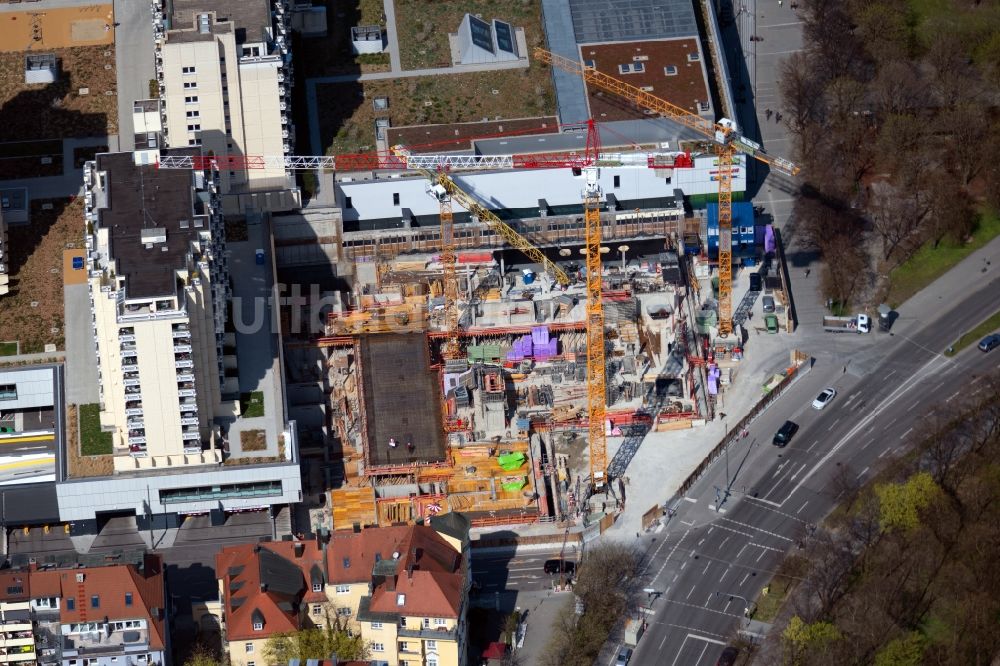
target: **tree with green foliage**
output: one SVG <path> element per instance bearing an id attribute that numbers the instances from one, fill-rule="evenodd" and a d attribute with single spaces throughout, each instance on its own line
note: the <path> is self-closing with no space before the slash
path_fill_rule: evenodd
<path id="1" fill-rule="evenodd" d="M 184 662 L 184 666 L 226 666 L 229 660 L 222 657 L 215 651 L 203 644 L 199 643 L 194 648 L 189 656 Z"/>
<path id="2" fill-rule="evenodd" d="M 334 656 L 342 660 L 361 660 L 367 658 L 367 648 L 360 635 L 352 637 L 338 621 L 331 622 L 328 614 L 326 621 L 326 626 L 321 628 L 308 628 L 293 632 L 276 634 L 267 640 L 263 652 L 268 664 L 287 664 L 291 658 L 303 661 L 310 659 L 326 660 Z"/>
<path id="3" fill-rule="evenodd" d="M 796 614 L 791 619 L 782 634 L 782 638 L 787 662 L 794 665 L 804 663 L 806 655 L 811 652 L 825 650 L 828 646 L 841 639 L 841 633 L 835 625 L 829 622 L 821 621 L 806 623 Z"/>
<path id="4" fill-rule="evenodd" d="M 876 654 L 874 666 L 920 666 L 923 662 L 926 643 L 925 638 L 919 632 L 910 632 L 901 637 L 894 639 L 888 643 Z"/>
<path id="5" fill-rule="evenodd" d="M 940 488 L 928 472 L 918 472 L 901 484 L 895 483 L 878 484 L 874 489 L 879 501 L 881 525 L 884 531 L 898 530 L 909 531 L 920 525 L 920 511 L 932 503 L 940 493 Z"/>

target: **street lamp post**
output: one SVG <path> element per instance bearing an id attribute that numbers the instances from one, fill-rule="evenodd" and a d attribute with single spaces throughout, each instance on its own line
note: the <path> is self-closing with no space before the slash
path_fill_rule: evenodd
<path id="1" fill-rule="evenodd" d="M 730 597 L 730 601 L 734 598 L 740 598 L 744 603 L 744 617 L 747 618 L 747 625 L 749 626 L 750 619 L 751 605 L 747 598 L 737 594 L 729 593 L 724 593 L 716 590 L 715 595 L 718 596 L 726 596 Z"/>

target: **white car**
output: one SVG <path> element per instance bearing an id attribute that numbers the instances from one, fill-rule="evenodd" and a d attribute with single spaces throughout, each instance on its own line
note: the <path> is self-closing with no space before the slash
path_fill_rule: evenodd
<path id="1" fill-rule="evenodd" d="M 812 403 L 812 407 L 817 410 L 822 410 L 830 403 L 837 394 L 835 389 L 829 387 L 824 389 Z"/>

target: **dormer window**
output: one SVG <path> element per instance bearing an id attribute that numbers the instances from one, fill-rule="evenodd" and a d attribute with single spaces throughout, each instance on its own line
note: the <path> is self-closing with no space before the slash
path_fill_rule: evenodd
<path id="1" fill-rule="evenodd" d="M 256 622 L 254 623 L 253 624 L 253 630 L 256 631 L 262 631 L 263 629 L 263 623 Z"/>
<path id="2" fill-rule="evenodd" d="M 322 592 L 323 590 L 323 585 L 322 583 L 314 582 L 312 585 L 312 591 L 315 592 Z"/>
<path id="3" fill-rule="evenodd" d="M 397 606 L 404 606 L 405 604 L 405 594 L 397 594 Z"/>

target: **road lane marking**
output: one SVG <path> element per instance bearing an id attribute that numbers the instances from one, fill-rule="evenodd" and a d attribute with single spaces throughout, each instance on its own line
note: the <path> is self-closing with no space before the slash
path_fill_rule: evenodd
<path id="1" fill-rule="evenodd" d="M 723 573 L 719 580 L 720 584 L 721 583 L 729 572 L 731 568 L 731 564 L 729 567 L 728 565 L 726 569 Z"/>
<path id="2" fill-rule="evenodd" d="M 844 407 L 845 407 L 849 406 L 852 401 L 858 396 L 860 392 L 855 392 L 850 395 L 846 401 L 845 400 Z"/>
<path id="3" fill-rule="evenodd" d="M 686 530 L 684 533 L 678 540 L 667 556 L 657 573 L 653 578 L 653 583 L 661 575 L 666 566 L 671 560 L 674 554 L 681 543 L 687 536 L 691 530 Z M 666 543 L 666 539 L 661 544 L 660 548 Z M 674 576 L 674 581 L 676 581 L 679 574 Z M 659 552 L 659 547 L 654 555 Z"/>
<path id="4" fill-rule="evenodd" d="M 809 501 L 806 501 L 799 509 L 796 513 L 797 514 L 801 513 L 809 503 Z"/>
<path id="5" fill-rule="evenodd" d="M 890 447 L 886 448 L 878 457 L 880 459 L 887 455 L 892 449 L 891 445 Z"/>
<path id="6" fill-rule="evenodd" d="M 859 479 L 863 476 L 868 472 L 870 468 L 866 467 L 857 475 L 856 479 Z"/>
<path id="7" fill-rule="evenodd" d="M 693 586 L 689 592 L 686 597 L 688 600 L 693 593 L 696 588 L 696 584 L 695 586 Z"/>
<path id="8" fill-rule="evenodd" d="M 901 440 L 905 438 L 909 433 L 913 431 L 914 428 L 912 427 L 905 432 L 901 435 L 899 439 Z"/>
<path id="9" fill-rule="evenodd" d="M 951 402 L 952 399 L 959 395 L 960 391 L 957 391 L 954 393 L 946 399 L 946 403 Z"/>
<path id="10" fill-rule="evenodd" d="M 693 503 L 697 503 L 698 500 L 694 498 L 688 497 L 684 497 L 683 499 L 688 502 Z"/>
<path id="11" fill-rule="evenodd" d="M 806 450 L 806 452 L 810 452 L 815 445 L 819 443 L 820 440 L 816 439 Z"/>
<path id="12" fill-rule="evenodd" d="M 918 400 L 912 404 L 908 410 L 908 411 L 912 411 L 916 408 L 922 403 Z"/>
<path id="13" fill-rule="evenodd" d="M 784 460 L 778 467 L 772 475 L 772 479 L 777 476 L 782 470 L 788 462 L 788 460 Z"/>
<path id="14" fill-rule="evenodd" d="M 751 542 L 750 545 L 755 546 L 761 548 L 765 550 L 769 550 L 780 553 L 784 553 L 785 551 L 781 549 L 768 546 L 761 544 Z M 791 538 L 787 540 L 792 541 Z"/>
<path id="15" fill-rule="evenodd" d="M 682 570 L 686 567 L 687 563 L 686 561 L 682 563 L 680 569 Z"/>
<path id="16" fill-rule="evenodd" d="M 715 595 L 714 594 L 710 594 L 707 599 L 704 605 L 707 608 L 710 602 Z"/>
<path id="17" fill-rule="evenodd" d="M 755 530 L 774 537 L 788 541 L 793 541 L 790 539 L 774 532 L 745 523 L 740 522 L 730 518 L 724 518 L 719 520 L 733 523 L 740 526 Z M 726 526 L 720 525 L 721 528 Z"/>
<path id="18" fill-rule="evenodd" d="M 721 549 L 720 550 L 724 547 L 726 543 L 731 537 L 731 535 L 729 535 L 721 542 L 719 548 Z"/>
<path id="19" fill-rule="evenodd" d="M 702 538 L 697 544 L 699 547 L 704 543 L 705 539 L 706 538 Z"/>
<path id="20" fill-rule="evenodd" d="M 748 532 L 743 532 L 729 527 L 724 525 L 719 525 L 720 528 L 733 532 L 740 535 L 752 538 L 754 535 Z M 730 520 L 725 518 L 721 518 L 718 520 Z"/>
<path id="21" fill-rule="evenodd" d="M 739 587 L 742 587 L 743 585 L 750 576 L 750 572 L 747 572 L 744 577 L 739 583 Z"/>
<path id="22" fill-rule="evenodd" d="M 885 375 L 885 379 L 887 379 L 891 377 L 893 375 L 897 373 L 897 371 L 898 370 L 894 369 Z"/>
<path id="23" fill-rule="evenodd" d="M 711 562 L 709 562 L 707 563 L 702 575 L 705 575 L 707 572 L 710 566 Z"/>
<path id="24" fill-rule="evenodd" d="M 827 430 L 828 430 L 828 432 L 833 430 L 840 421 L 841 419 L 839 418 L 833 422 Z"/>
<path id="25" fill-rule="evenodd" d="M 732 599 L 730 598 L 727 602 L 725 607 L 724 607 L 723 611 L 726 612 L 728 611 L 729 607 L 732 603 Z"/>
<path id="26" fill-rule="evenodd" d="M 873 410 L 863 418 L 849 431 L 798 481 L 796 485 L 782 502 L 773 502 L 765 499 L 764 502 L 780 508 L 786 501 L 806 484 L 816 472 L 845 446 L 859 432 L 868 427 L 870 423 L 909 390 L 923 380 L 925 376 L 937 371 L 938 366 L 945 365 L 949 362 L 946 358 L 942 363 L 941 356 L 936 356 L 922 366 L 888 396 Z"/>
<path id="27" fill-rule="evenodd" d="M 736 559 L 739 559 L 745 549 L 746 549 L 747 545 L 748 544 L 744 544 L 744 545 L 737 554 Z"/>
<path id="28" fill-rule="evenodd" d="M 861 446 L 862 450 L 866 448 L 875 441 L 873 440 L 875 439 L 869 439 Z"/>
<path id="29" fill-rule="evenodd" d="M 697 609 L 706 612 L 733 617 L 743 617 L 742 614 L 738 615 L 726 613 L 717 610 L 704 607 L 672 599 L 664 599 L 664 603 L 670 603 Z"/>
<path id="30" fill-rule="evenodd" d="M 679 573 L 677 574 L 675 574 L 674 579 L 673 577 L 672 583 L 677 581 L 677 580 L 679 577 Z"/>
<path id="31" fill-rule="evenodd" d="M 898 419 L 898 417 L 894 418 L 890 421 L 884 426 L 887 429 L 893 425 Z"/>
<path id="32" fill-rule="evenodd" d="M 807 465 L 807 463 L 802 463 L 801 467 L 791 476 L 790 480 L 794 481 L 798 475 L 799 474 L 804 470 Z"/>
<path id="33" fill-rule="evenodd" d="M 761 559 L 765 556 L 767 551 L 766 550 L 762 550 L 758 557 L 755 561 L 759 563 Z"/>

